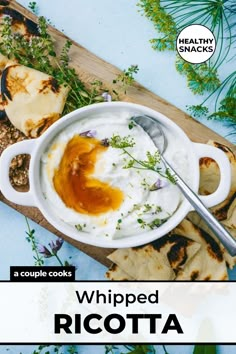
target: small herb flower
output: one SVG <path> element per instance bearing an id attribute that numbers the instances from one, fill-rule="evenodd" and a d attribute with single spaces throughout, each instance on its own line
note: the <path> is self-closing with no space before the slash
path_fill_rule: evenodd
<path id="1" fill-rule="evenodd" d="M 53 256 L 53 255 L 49 250 L 48 248 L 43 245 L 39 244 L 38 247 L 38 252 L 44 256 L 45 258 L 49 258 Z"/>
<path id="2" fill-rule="evenodd" d="M 84 137 L 93 138 L 97 135 L 97 131 L 95 130 L 89 130 L 84 132 L 83 132 L 79 134 L 80 136 Z"/>
<path id="3" fill-rule="evenodd" d="M 161 180 L 159 177 L 156 182 L 148 189 L 151 191 L 153 191 L 161 189 L 167 187 L 169 184 L 167 180 Z"/>
<path id="4" fill-rule="evenodd" d="M 64 240 L 60 238 L 58 238 L 55 242 L 53 241 L 50 242 L 49 245 L 54 255 L 55 254 L 61 249 L 61 248 L 63 244 Z"/>
<path id="5" fill-rule="evenodd" d="M 102 95 L 101 95 L 105 102 L 111 102 L 112 100 L 112 99 L 111 95 L 107 92 L 103 92 Z"/>
<path id="6" fill-rule="evenodd" d="M 136 144 L 135 143 L 134 139 L 130 136 L 122 137 L 118 135 L 114 134 L 110 139 L 109 142 L 111 147 L 115 148 L 122 149 L 130 147 L 132 147 Z"/>
<path id="7" fill-rule="evenodd" d="M 109 147 L 110 143 L 109 145 L 109 139 L 107 138 L 105 138 L 101 140 L 101 145 L 105 147 Z"/>

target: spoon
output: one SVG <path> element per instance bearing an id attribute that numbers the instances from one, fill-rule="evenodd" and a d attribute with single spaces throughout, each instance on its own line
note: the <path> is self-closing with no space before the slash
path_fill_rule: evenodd
<path id="1" fill-rule="evenodd" d="M 163 131 L 160 125 L 157 120 L 151 117 L 144 115 L 135 116 L 130 119 L 140 126 L 141 126 L 146 133 L 150 136 L 158 150 L 160 154 L 161 160 L 163 163 L 176 178 L 176 184 L 183 194 L 193 207 L 196 211 L 202 218 L 232 256 L 236 256 L 236 242 L 230 234 L 218 221 L 205 206 L 197 195 L 183 180 L 170 164 L 163 156 L 163 152 L 164 153 L 167 146 L 167 140 Z"/>

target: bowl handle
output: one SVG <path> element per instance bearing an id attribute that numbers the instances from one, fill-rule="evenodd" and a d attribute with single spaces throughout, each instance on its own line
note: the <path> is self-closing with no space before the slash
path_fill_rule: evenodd
<path id="1" fill-rule="evenodd" d="M 225 153 L 221 150 L 215 147 L 206 144 L 194 143 L 196 150 L 199 159 L 203 157 L 209 157 L 216 161 L 219 167 L 220 173 L 220 182 L 218 187 L 216 191 L 209 195 L 205 196 L 198 196 L 207 208 L 211 207 L 216 205 L 220 203 L 225 200 L 229 193 L 231 185 L 231 168 L 229 160 Z"/>
<path id="2" fill-rule="evenodd" d="M 14 203 L 26 206 L 35 206 L 33 194 L 31 190 L 27 192 L 19 192 L 15 190 L 12 186 L 10 182 L 9 175 L 9 170 L 12 159 L 16 156 L 20 154 L 31 154 L 36 144 L 35 138 L 31 140 L 25 140 L 14 144 L 5 149 L 2 154 L 0 158 L 0 189 L 5 198 Z"/>

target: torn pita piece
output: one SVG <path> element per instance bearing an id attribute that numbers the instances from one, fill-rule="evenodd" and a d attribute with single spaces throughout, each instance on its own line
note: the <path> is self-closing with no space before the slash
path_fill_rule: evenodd
<path id="1" fill-rule="evenodd" d="M 196 226 L 188 220 L 184 220 L 175 230 L 175 232 L 181 235 L 186 235 L 194 241 L 200 243 L 201 247 L 197 253 L 186 265 L 177 275 L 176 280 L 227 280 L 228 278 L 226 263 L 224 259 L 223 254 L 219 245 L 212 237 L 203 230 Z"/>
<path id="2" fill-rule="evenodd" d="M 4 24 L 3 23 L 3 19 L 7 17 L 10 19 L 11 23 L 11 29 L 13 33 L 18 33 L 26 37 L 26 38 L 32 36 L 32 35 L 37 36 L 39 35 L 39 32 L 37 24 L 29 19 L 19 12 L 14 9 L 3 4 L 4 5 L 0 5 L 0 25 Z"/>
<path id="3" fill-rule="evenodd" d="M 106 277 L 111 280 L 127 281 L 128 280 L 136 280 L 133 278 L 119 267 L 117 264 L 113 263 L 112 265 L 106 273 Z"/>
<path id="4" fill-rule="evenodd" d="M 7 102 L 4 104 L 6 114 L 13 125 L 27 136 L 33 138 L 40 135 L 53 123 L 58 119 L 59 119 L 63 110 L 69 89 L 63 85 L 59 85 L 57 81 L 51 76 L 31 68 L 26 67 L 22 65 L 14 64 L 6 67 L 3 71 L 1 81 L 2 94 Z"/>
<path id="5" fill-rule="evenodd" d="M 191 260 L 193 256 L 197 253 L 201 245 L 193 241 L 180 235 L 172 234 L 159 239 L 152 244 L 141 247 L 123 249 L 119 249 L 115 251 L 107 257 L 115 264 L 117 264 L 112 266 L 106 274 L 107 278 L 114 280 L 128 280 L 132 279 L 143 280 L 172 280 L 176 277 L 176 273 L 187 263 Z"/>
<path id="6" fill-rule="evenodd" d="M 116 264 L 126 273 L 131 277 L 138 280 L 170 280 L 174 279 L 175 275 L 173 271 L 168 263 L 167 258 L 161 253 L 155 250 L 154 245 L 148 245 L 143 247 L 137 248 L 133 248 L 119 249 L 115 251 L 110 255 L 108 257 L 112 262 Z"/>

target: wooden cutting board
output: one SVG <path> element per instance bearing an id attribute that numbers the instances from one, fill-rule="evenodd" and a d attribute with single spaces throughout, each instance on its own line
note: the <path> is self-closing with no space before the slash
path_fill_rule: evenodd
<path id="1" fill-rule="evenodd" d="M 137 83 L 135 83 L 134 87 L 130 88 L 121 98 L 123 100 L 142 104 L 162 113 L 179 125 L 182 128 L 192 141 L 205 143 L 210 139 L 214 140 L 227 145 L 236 153 L 236 146 L 232 144 L 208 128 L 193 119 L 185 113 Z M 96 56 L 78 44 L 74 42 L 71 49 L 71 64 L 77 71 L 83 81 L 89 83 L 96 79 L 102 81 L 105 87 L 110 88 L 113 80 L 120 72 L 117 68 L 101 59 Z M 111 249 L 104 249 L 80 243 L 64 235 L 58 231 L 48 223 L 37 208 L 24 207 L 8 202 L 0 193 L 0 200 L 9 205 L 15 209 L 57 235 L 63 238 L 73 245 L 108 267 L 111 263 L 105 258 L 111 251 Z M 13 0 L 9 2 L 9 6 L 37 23 L 37 17 L 29 11 Z M 56 29 L 50 27 L 49 33 L 54 37 L 59 50 L 63 45 L 67 37 Z"/>

